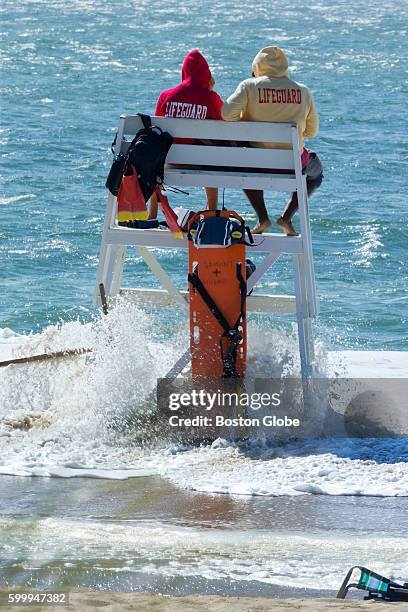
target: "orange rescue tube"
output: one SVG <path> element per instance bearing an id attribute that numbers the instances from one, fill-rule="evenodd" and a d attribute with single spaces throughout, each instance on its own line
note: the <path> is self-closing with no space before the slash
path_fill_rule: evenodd
<path id="1" fill-rule="evenodd" d="M 189 232 L 189 292 L 190 314 L 190 342 L 192 369 L 192 376 L 212 379 L 217 378 L 241 377 L 245 376 L 247 346 L 246 331 L 246 252 L 244 240 L 245 225 L 242 219 L 232 211 L 206 211 L 199 213 L 191 220 L 189 227 L 212 216 L 234 220 L 238 219 L 240 226 L 235 222 L 235 236 L 242 232 L 242 241 L 227 245 L 214 244 L 196 245 Z"/>

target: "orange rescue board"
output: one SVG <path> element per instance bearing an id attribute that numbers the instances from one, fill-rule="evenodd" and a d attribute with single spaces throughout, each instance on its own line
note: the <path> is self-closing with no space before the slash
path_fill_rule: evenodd
<path id="1" fill-rule="evenodd" d="M 226 247 L 197 248 L 190 239 L 189 244 L 189 274 L 197 273 L 207 292 L 212 298 L 231 327 L 235 325 L 241 313 L 241 296 L 240 285 L 237 275 L 237 263 L 241 264 L 242 277 L 246 283 L 245 244 L 236 244 Z M 223 376 L 224 368 L 220 342 L 227 351 L 229 344 L 226 338 L 222 339 L 224 329 L 210 310 L 198 291 L 190 283 L 189 287 L 190 309 L 190 346 L 192 357 L 192 373 L 193 377 L 219 378 Z M 245 373 L 247 347 L 246 336 L 246 315 L 239 328 L 242 338 L 237 348 L 236 363 L 236 370 L 241 378 Z M 245 302 L 242 309 L 245 315 Z"/>

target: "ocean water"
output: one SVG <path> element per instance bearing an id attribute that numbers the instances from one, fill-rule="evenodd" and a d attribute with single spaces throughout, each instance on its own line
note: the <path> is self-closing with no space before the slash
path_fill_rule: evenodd
<path id="1" fill-rule="evenodd" d="M 408 452 L 406 439 L 349 439 L 340 437 L 283 444 L 257 437 L 238 444 L 226 438 L 197 447 L 158 436 L 153 444 L 148 428 L 129 420 L 187 345 L 187 322 L 175 312 L 160 313 L 121 303 L 104 319 L 91 306 L 106 195 L 104 184 L 111 160 L 110 147 L 120 113 L 153 112 L 158 92 L 177 83 L 183 56 L 198 47 L 210 61 L 221 97 L 229 96 L 238 82 L 249 75 L 252 58 L 261 47 L 274 42 L 286 49 L 293 76 L 311 87 L 321 116 L 320 135 L 312 144 L 325 164 L 325 181 L 311 202 L 311 219 L 321 312 L 316 329 L 318 369 L 328 375 L 329 349 L 407 351 L 407 295 L 405 165 L 406 33 L 408 4 L 399 2 L 310 2 L 306 5 L 260 0 L 250 9 L 232 2 L 133 2 L 126 7 L 115 1 L 4 1 L 0 8 L 4 31 L 1 61 L 0 334 L 0 358 L 85 346 L 93 349 L 92 356 L 0 369 L 0 586 L 89 586 L 99 589 L 278 594 L 333 593 L 350 565 L 361 562 L 396 578 L 408 578 L 407 547 Z M 268 377 L 299 374 L 296 334 L 291 319 L 255 315 L 250 318 L 250 363 Z M 158 286 L 137 254 L 129 249 L 124 278 L 126 286 Z M 282 258 L 259 289 L 290 294 L 292 283 L 289 260 Z M 181 288 L 185 284 L 182 254 L 159 252 L 159 259 Z M 226 203 L 254 223 L 254 216 L 241 193 L 225 191 Z M 171 203 L 193 208 L 203 206 L 203 192 L 193 189 L 190 196 L 172 195 Z M 270 213 L 277 216 L 283 204 L 282 195 L 268 194 Z M 384 374 L 366 358 L 366 370 L 373 377 Z M 407 372 L 402 360 L 393 359 L 395 373 Z M 340 356 L 334 372 L 341 375 L 343 366 Z"/>
<path id="2" fill-rule="evenodd" d="M 159 92 L 178 83 L 182 59 L 191 48 L 199 48 L 210 61 L 221 97 L 228 97 L 240 80 L 249 76 L 253 57 L 261 47 L 274 42 L 286 49 L 293 77 L 309 85 L 314 94 L 321 120 L 320 136 L 309 143 L 321 156 L 325 169 L 325 182 L 312 200 L 311 214 L 318 289 L 322 304 L 320 319 L 321 334 L 337 347 L 398 350 L 407 349 L 406 171 L 405 106 L 407 91 L 406 68 L 406 28 L 408 7 L 406 1 L 332 2 L 312 0 L 305 6 L 285 1 L 257 1 L 250 10 L 233 2 L 130 2 L 125 14 L 117 2 L 4 1 L 0 10 L 3 22 L 1 107 L 2 181 L 1 185 L 0 270 L 2 289 L 0 300 L 2 325 L 18 332 L 38 331 L 50 323 L 78 319 L 89 321 L 106 193 L 104 182 L 112 159 L 109 151 L 120 113 L 152 112 Z M 260 289 L 273 288 L 278 293 L 292 292 L 292 281 L 289 260 L 283 258 Z M 130 250 L 124 279 L 127 286 L 153 283 L 142 261 Z M 253 221 L 254 217 L 241 193 L 226 190 L 226 203 Z M 185 284 L 184 273 L 179 272 L 183 254 L 162 254 L 161 258 L 180 284 Z M 196 208 L 203 206 L 203 192 L 194 190 L 190 196 L 172 196 L 171 203 Z M 279 215 L 284 195 L 268 194 L 268 205 L 273 217 Z"/>
<path id="3" fill-rule="evenodd" d="M 341 436 L 283 442 L 256 429 L 241 443 L 227 437 L 199 445 L 171 438 L 165 430 L 152 435 L 152 422 L 139 417 L 158 376 L 163 376 L 183 348 L 183 330 L 165 340 L 151 319 L 139 307 L 123 303 L 94 324 L 68 323 L 28 337 L 3 331 L 0 346 L 2 355 L 38 353 L 76 346 L 92 346 L 93 355 L 0 369 L 0 585 L 45 588 L 66 588 L 88 587 L 101 590 L 150 591 L 172 594 L 207 593 L 276 596 L 333 596 L 349 566 L 362 563 L 398 580 L 408 575 L 408 446 L 406 438 L 349 438 Z M 255 326 L 250 328 L 250 362 L 272 376 L 299 374 L 299 363 L 291 357 L 296 351 L 296 338 L 278 330 L 260 330 Z M 323 346 L 319 346 L 318 359 L 323 368 L 328 358 Z M 382 376 L 381 368 L 371 366 L 371 375 Z M 265 348 L 264 358 L 260 360 L 258 346 Z M 341 358 L 335 367 L 342 371 Z"/>

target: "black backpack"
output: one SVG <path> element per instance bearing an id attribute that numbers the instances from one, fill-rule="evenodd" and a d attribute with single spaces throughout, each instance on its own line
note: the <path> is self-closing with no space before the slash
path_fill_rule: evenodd
<path id="1" fill-rule="evenodd" d="M 163 182 L 165 160 L 173 140 L 172 136 L 168 132 L 164 132 L 157 126 L 152 125 L 150 116 L 139 114 L 142 120 L 144 126 L 136 135 L 130 144 L 126 154 L 120 153 L 114 160 L 106 182 L 106 186 L 114 196 L 118 194 L 123 174 L 128 175 L 132 174 L 132 165 L 136 170 L 138 179 L 145 201 L 149 199 L 157 186 Z"/>

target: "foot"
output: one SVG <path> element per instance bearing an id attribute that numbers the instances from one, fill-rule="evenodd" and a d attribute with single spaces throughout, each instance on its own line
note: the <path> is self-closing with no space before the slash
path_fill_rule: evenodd
<path id="1" fill-rule="evenodd" d="M 299 236 L 299 233 L 295 231 L 291 221 L 285 221 L 283 217 L 279 217 L 276 222 L 279 227 L 282 228 L 286 236 Z"/>
<path id="2" fill-rule="evenodd" d="M 269 218 L 262 222 L 258 222 L 257 224 L 251 231 L 252 234 L 261 234 L 265 231 L 270 227 L 272 226 L 272 223 Z"/>

